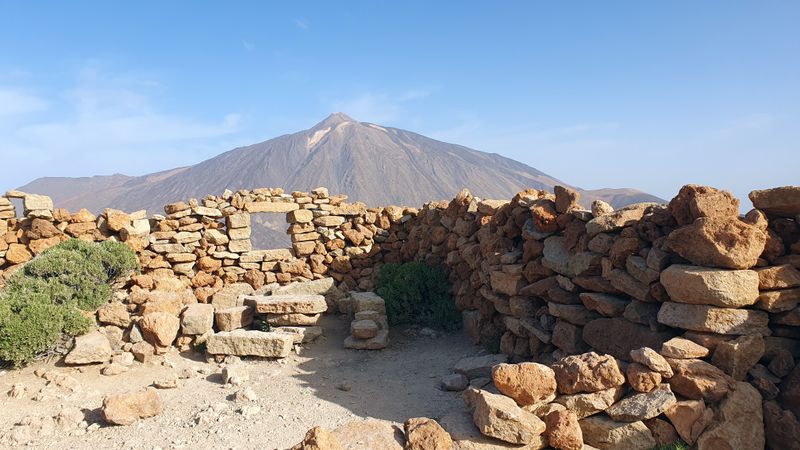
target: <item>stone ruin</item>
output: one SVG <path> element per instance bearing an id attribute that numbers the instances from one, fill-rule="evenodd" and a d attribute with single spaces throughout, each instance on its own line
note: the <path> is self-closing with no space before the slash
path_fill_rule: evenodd
<path id="1" fill-rule="evenodd" d="M 185 348 L 204 343 L 211 352 L 222 341 L 221 353 L 255 345 L 243 336 L 269 334 L 270 356 L 279 356 L 317 331 L 297 329 L 282 333 L 243 330 L 262 321 L 286 328 L 316 327 L 315 316 L 326 310 L 353 315 L 350 341 L 374 339 L 386 330 L 380 309 L 359 309 L 364 295 L 349 291 L 371 291 L 380 264 L 416 260 L 443 267 L 452 281 L 455 302 L 463 315 L 465 334 L 476 343 L 496 343 L 507 360 L 455 368 L 462 387 L 477 378 L 489 378 L 496 390 L 467 387 L 463 397 L 472 414 L 433 419 L 409 419 L 402 434 L 408 448 L 651 448 L 679 437 L 700 449 L 800 448 L 800 270 L 800 186 L 751 192 L 754 209 L 741 218 L 739 201 L 726 191 L 688 184 L 667 204 L 636 204 L 615 211 L 602 201 L 582 209 L 577 192 L 557 186 L 554 193 L 527 189 L 510 200 L 481 200 L 464 190 L 453 201 L 431 202 L 418 209 L 392 206 L 377 209 L 350 203 L 324 189 L 286 194 L 280 189 L 243 190 L 165 206 L 165 216 L 106 210 L 98 218 L 85 209 L 73 214 L 54 207 L 48 197 L 9 191 L 0 203 L 0 280 L 42 251 L 69 237 L 97 241 L 116 238 L 136 250 L 143 268 L 97 316 L 102 332 L 114 346 L 125 346 L 141 359 L 175 346 Z M 293 249 L 253 250 L 250 242 L 249 212 L 285 212 Z M 297 448 L 334 448 L 344 437 L 316 427 Z M 23 200 L 24 216 L 18 219 L 12 198 Z M 267 307 L 284 294 L 284 306 Z M 312 447 L 313 442 L 327 440 L 331 447 Z"/>

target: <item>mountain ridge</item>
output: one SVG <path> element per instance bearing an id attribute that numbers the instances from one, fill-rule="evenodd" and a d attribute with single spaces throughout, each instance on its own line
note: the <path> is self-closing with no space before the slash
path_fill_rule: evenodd
<path id="1" fill-rule="evenodd" d="M 420 206 L 427 201 L 452 198 L 464 186 L 482 198 L 509 198 L 525 188 L 551 189 L 556 184 L 573 186 L 530 166 L 495 153 L 482 152 L 465 146 L 443 142 L 409 131 L 355 120 L 337 111 L 309 129 L 283 135 L 251 145 L 235 148 L 194 165 L 170 169 L 140 176 L 118 174 L 80 178 L 42 177 L 22 186 L 20 190 L 50 195 L 58 207 L 74 210 L 84 207 L 96 212 L 108 207 L 130 210 L 146 209 L 151 213 L 161 213 L 163 204 L 220 193 L 224 190 L 261 187 L 282 187 L 288 190 L 309 190 L 318 186 L 328 187 L 333 194 L 348 194 L 350 201 L 362 201 L 371 206 L 398 205 Z M 582 195 L 582 202 L 586 207 L 593 199 L 604 199 L 616 207 L 644 201 L 664 201 L 659 198 L 632 188 L 586 190 L 578 188 Z"/>

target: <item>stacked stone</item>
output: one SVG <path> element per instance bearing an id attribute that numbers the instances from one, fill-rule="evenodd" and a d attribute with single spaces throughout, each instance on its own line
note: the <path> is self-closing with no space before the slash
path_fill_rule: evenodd
<path id="1" fill-rule="evenodd" d="M 361 350 L 379 350 L 385 348 L 388 343 L 388 334 L 389 330 L 384 299 L 372 292 L 351 292 L 347 301 L 353 318 L 350 328 L 350 335 L 344 341 L 345 348 Z"/>

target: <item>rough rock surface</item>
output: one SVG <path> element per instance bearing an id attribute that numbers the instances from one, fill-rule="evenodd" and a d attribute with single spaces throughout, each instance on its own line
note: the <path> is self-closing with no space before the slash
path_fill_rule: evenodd
<path id="1" fill-rule="evenodd" d="M 600 355 L 594 352 L 590 352 L 579 355 L 568 356 L 552 365 L 555 375 L 559 392 L 566 394 L 572 394 L 584 392 L 595 392 L 624 384 L 625 379 L 616 360 L 611 355 Z"/>
<path id="2" fill-rule="evenodd" d="M 766 312 L 743 309 L 720 308 L 703 305 L 694 305 L 671 302 L 664 302 L 658 312 L 658 322 L 670 326 L 694 331 L 736 335 L 770 335 L 768 326 L 769 318 Z"/>
<path id="3" fill-rule="evenodd" d="M 800 186 L 787 186 L 769 189 L 752 191 L 748 196 L 753 203 L 754 207 L 767 213 L 772 215 L 793 218 L 800 214 Z"/>
<path id="4" fill-rule="evenodd" d="M 99 363 L 107 362 L 112 357 L 112 349 L 109 341 L 105 334 L 99 331 L 95 331 L 84 335 L 76 337 L 74 347 L 64 359 L 65 364 L 75 365 Z"/>
<path id="5" fill-rule="evenodd" d="M 734 269 L 749 269 L 756 264 L 765 247 L 767 236 L 765 232 L 736 218 L 725 219 L 721 218 L 700 218 L 691 224 L 677 229 L 668 235 L 666 244 L 669 248 L 687 260 L 698 266 Z"/>
<path id="6" fill-rule="evenodd" d="M 237 330 L 230 332 L 219 332 L 209 337 L 207 341 L 207 352 L 214 355 L 256 356 L 274 358 L 283 358 L 288 356 L 293 346 L 294 339 L 291 334 L 275 332 L 266 332 L 251 330 Z"/>
<path id="7" fill-rule="evenodd" d="M 634 422 L 647 420 L 658 416 L 675 403 L 676 399 L 668 384 L 663 384 L 652 391 L 644 393 L 638 393 L 623 399 L 616 403 L 605 411 L 613 420 L 621 422 Z"/>
<path id="8" fill-rule="evenodd" d="M 118 425 L 129 425 L 140 419 L 151 417 L 161 414 L 162 410 L 162 403 L 157 391 L 153 388 L 146 388 L 145 390 L 137 392 L 119 394 L 106 396 L 103 401 L 102 412 L 104 418 L 108 423 Z"/>
<path id="9" fill-rule="evenodd" d="M 762 397 L 756 389 L 747 383 L 739 382 L 731 393 L 721 402 L 714 421 L 697 439 L 697 450 L 708 450 L 724 448 L 737 449 L 757 449 L 764 448 L 765 440 L 763 421 Z"/>
<path id="10" fill-rule="evenodd" d="M 449 434 L 435 420 L 427 418 L 411 418 L 406 421 L 404 426 L 406 439 L 406 443 L 405 450 L 452 450 L 453 446 L 453 442 Z"/>
<path id="11" fill-rule="evenodd" d="M 314 427 L 309 430 L 302 441 L 290 449 L 293 450 L 345 450 L 331 431 L 322 427 Z"/>
<path id="12" fill-rule="evenodd" d="M 656 446 L 656 442 L 647 426 L 642 422 L 616 422 L 604 415 L 597 415 L 583 419 L 579 422 L 583 433 L 583 438 L 585 443 L 602 450 L 620 449 L 633 450 L 649 450 Z"/>
<path id="13" fill-rule="evenodd" d="M 522 409 L 509 397 L 475 389 L 468 389 L 465 393 L 465 401 L 473 411 L 473 419 L 476 426 L 484 435 L 496 438 L 506 442 L 517 444 L 527 444 L 537 439 L 544 432 L 546 427 L 543 421 L 533 414 Z"/>
<path id="14" fill-rule="evenodd" d="M 551 447 L 561 450 L 579 450 L 583 449 L 583 437 L 581 429 L 578 422 L 578 418 L 573 412 L 564 410 L 565 411 L 553 411 L 545 417 L 545 422 L 547 428 L 545 434 Z"/>
<path id="15" fill-rule="evenodd" d="M 729 308 L 737 308 L 754 304 L 759 297 L 759 276 L 757 272 L 750 270 L 723 270 L 683 265 L 673 265 L 661 272 L 660 281 L 672 301 L 676 302 L 724 307 Z"/>
<path id="16" fill-rule="evenodd" d="M 555 374 L 553 370 L 542 364 L 529 362 L 516 364 L 498 364 L 492 370 L 492 377 L 495 387 L 502 393 L 512 398 L 521 406 L 536 404 L 554 397 L 557 388 Z"/>
<path id="17" fill-rule="evenodd" d="M 703 399 L 709 402 L 716 402 L 722 399 L 734 386 L 734 380 L 717 367 L 700 360 L 682 359 L 670 359 L 669 362 L 674 372 L 673 376 L 669 381 L 673 391 L 687 398 L 697 400 Z"/>

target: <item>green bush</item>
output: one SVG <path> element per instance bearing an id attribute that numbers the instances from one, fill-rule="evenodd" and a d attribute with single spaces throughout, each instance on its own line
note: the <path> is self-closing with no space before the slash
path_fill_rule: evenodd
<path id="1" fill-rule="evenodd" d="M 111 298 L 112 293 L 111 284 L 121 276 L 139 268 L 135 253 L 123 244 L 109 240 L 99 244 L 71 239 L 43 252 L 11 276 L 6 287 L 0 294 L 0 360 L 19 365 L 29 362 L 37 356 L 50 350 L 60 341 L 63 335 L 74 336 L 86 332 L 93 322 L 85 312 L 92 312 Z"/>
<path id="2" fill-rule="evenodd" d="M 688 450 L 689 446 L 682 440 L 678 440 L 678 441 L 672 444 L 666 444 L 657 446 L 652 450 Z"/>
<path id="3" fill-rule="evenodd" d="M 385 301 L 389 323 L 393 325 L 402 324 L 414 324 L 451 331 L 459 329 L 462 324 L 461 314 L 456 307 L 450 291 L 450 284 L 444 272 L 439 268 L 429 266 L 421 262 L 410 262 L 401 264 L 387 264 L 382 266 L 376 284 L 376 291 Z"/>

